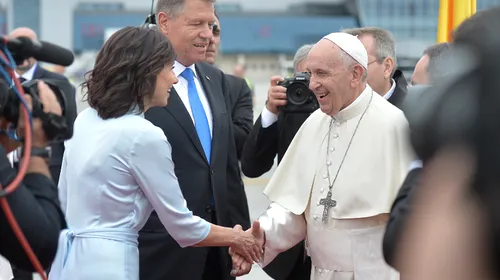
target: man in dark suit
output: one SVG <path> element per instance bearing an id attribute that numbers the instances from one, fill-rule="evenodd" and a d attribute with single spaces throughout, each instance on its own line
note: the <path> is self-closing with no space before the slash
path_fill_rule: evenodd
<path id="1" fill-rule="evenodd" d="M 72 127 L 77 115 L 76 99 L 75 94 L 75 89 L 67 79 L 67 78 L 62 75 L 48 71 L 39 65 L 37 61 L 33 58 L 28 58 L 21 64 L 17 65 L 15 72 L 17 77 L 21 83 L 35 79 L 51 79 L 63 81 L 61 89 L 65 97 L 66 103 L 65 114 L 68 115 L 72 122 L 68 124 L 72 130 Z M 50 145 L 51 153 L 49 160 L 49 168 L 52 178 L 56 184 L 58 184 L 64 151 L 64 142 L 55 142 Z M 21 27 L 14 30 L 7 36 L 12 38 L 23 37 L 27 37 L 33 41 L 37 41 L 37 34 L 32 30 L 25 27 Z M 19 270 L 13 267 L 14 279 L 17 280 L 32 279 L 32 273 Z M 15 153 L 14 160 L 14 166 L 17 167 L 18 159 L 17 155 Z"/>
<path id="2" fill-rule="evenodd" d="M 238 159 L 240 159 L 244 144 L 248 136 L 253 125 L 253 109 L 252 94 L 251 90 L 248 86 L 247 82 L 243 79 L 233 75 L 226 74 L 226 80 L 229 95 L 226 97 L 230 105 L 237 151 Z M 213 27 L 213 36 L 208 47 L 206 54 L 206 62 L 214 65 L 218 56 L 221 31 L 220 21 L 217 13 L 215 13 L 215 24 Z"/>
<path id="3" fill-rule="evenodd" d="M 158 0 L 156 8 L 157 28 L 169 38 L 178 56 L 174 66 L 174 72 L 180 81 L 172 89 L 167 107 L 152 108 L 146 112 L 145 117 L 163 130 L 172 148 L 172 156 L 175 166 L 175 172 L 188 207 L 198 216 L 210 222 L 225 226 L 233 226 L 240 224 L 245 229 L 250 228 L 250 221 L 246 195 L 240 178 L 230 108 L 225 99 L 227 92 L 225 74 L 204 61 L 207 47 L 212 36 L 212 27 L 214 23 L 214 1 L 206 0 Z M 158 219 L 157 214 L 153 213 L 139 234 L 140 280 L 158 280 L 171 279 L 194 280 L 218 280 L 235 279 L 229 276 L 232 265 L 227 248 L 182 248 L 174 241 Z"/>

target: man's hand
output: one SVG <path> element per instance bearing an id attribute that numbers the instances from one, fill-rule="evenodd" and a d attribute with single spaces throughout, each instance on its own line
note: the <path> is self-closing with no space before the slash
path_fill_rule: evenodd
<path id="1" fill-rule="evenodd" d="M 284 78 L 279 76 L 273 76 L 270 81 L 271 85 L 268 91 L 268 99 L 266 104 L 266 108 L 271 112 L 275 114 L 278 114 L 278 108 L 283 106 L 286 105 L 287 101 L 286 92 L 286 88 L 282 86 L 277 85 L 279 81 L 280 82 L 284 81 Z"/>
<path id="2" fill-rule="evenodd" d="M 46 113 L 51 113 L 60 116 L 62 115 L 62 110 L 55 94 L 45 82 L 38 81 L 39 96 L 42 104 L 43 104 L 43 111 Z M 48 140 L 43 129 L 41 120 L 37 119 L 33 119 L 33 125 L 32 129 L 33 133 L 32 142 L 32 146 L 37 147 L 44 147 L 48 145 Z M 19 118 L 17 132 L 20 138 L 24 138 L 25 131 L 25 127 L 24 118 L 22 112 L 21 112 Z M 30 110 L 32 110 L 32 97 L 25 93 L 24 97 L 27 104 Z M 23 106 L 21 103 L 21 111 Z"/>
<path id="3" fill-rule="evenodd" d="M 248 262 L 245 258 L 238 254 L 230 247 L 229 252 L 230 256 L 231 255 L 233 263 L 233 268 L 231 272 L 231 275 L 236 277 L 248 274 L 250 272 L 252 267 L 252 263 Z M 265 232 L 261 229 L 259 221 L 254 221 L 252 227 L 246 231 L 250 233 L 255 239 L 258 245 L 263 248 L 265 241 Z M 236 225 L 235 229 L 239 231 L 243 231 L 242 230 L 241 226 Z"/>

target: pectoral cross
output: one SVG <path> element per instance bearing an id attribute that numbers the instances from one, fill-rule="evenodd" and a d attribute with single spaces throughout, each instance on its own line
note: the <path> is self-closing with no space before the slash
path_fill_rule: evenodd
<path id="1" fill-rule="evenodd" d="M 332 193 L 333 192 L 329 191 L 326 198 L 321 199 L 319 203 L 319 204 L 324 206 L 324 209 L 322 217 L 322 221 L 325 223 L 327 222 L 328 218 L 328 214 L 330 209 L 336 206 L 337 202 L 336 201 L 332 199 Z"/>

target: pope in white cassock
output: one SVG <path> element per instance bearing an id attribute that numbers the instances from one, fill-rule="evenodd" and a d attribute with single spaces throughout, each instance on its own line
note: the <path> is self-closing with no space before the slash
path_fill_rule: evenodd
<path id="1" fill-rule="evenodd" d="M 265 251 L 261 266 L 267 265 L 281 252 L 285 251 L 306 238 L 313 265 L 311 280 L 386 280 L 399 279 L 399 275 L 385 263 L 382 253 L 382 240 L 391 206 L 414 158 L 409 141 L 409 128 L 403 112 L 388 102 L 369 87 L 366 81 L 368 61 L 367 53 L 361 42 L 354 36 L 343 33 L 333 33 L 326 36 L 315 45 L 310 52 L 307 61 L 308 70 L 311 74 L 310 87 L 318 99 L 321 108 L 309 117 L 299 130 L 264 192 L 273 202 L 270 207 L 259 219 L 262 233 L 260 234 Z M 240 265 L 239 272 L 248 273 L 243 269 Z"/>

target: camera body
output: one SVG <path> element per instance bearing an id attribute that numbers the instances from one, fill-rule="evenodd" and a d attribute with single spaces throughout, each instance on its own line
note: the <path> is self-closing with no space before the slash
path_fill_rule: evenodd
<path id="1" fill-rule="evenodd" d="M 42 102 L 39 95 L 38 86 L 38 80 L 25 81 L 22 85 L 23 91 L 32 97 L 32 117 L 41 119 L 44 130 L 49 141 L 60 141 L 70 139 L 73 133 L 72 122 L 72 117 L 66 114 L 68 102 L 66 100 L 64 92 L 73 90 L 72 86 L 63 80 L 53 79 L 40 79 L 48 85 L 53 91 L 62 110 L 62 116 L 58 116 L 54 114 L 44 112 Z M 0 115 L 15 126 L 17 128 L 20 112 L 20 99 L 13 88 L 7 88 L 6 82 L 2 78 L 1 82 L 0 99 Z"/>
<path id="2" fill-rule="evenodd" d="M 311 113 L 315 111 L 319 108 L 319 104 L 316 97 L 313 92 L 309 88 L 310 78 L 310 74 L 306 72 L 297 72 L 294 77 L 288 78 L 283 81 L 277 84 L 286 88 L 287 104 L 280 109 L 285 113 Z"/>

